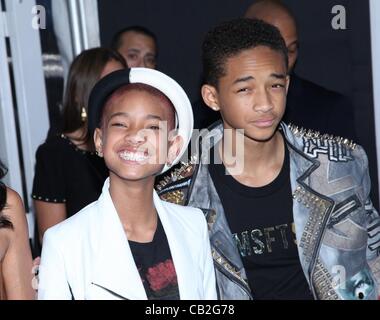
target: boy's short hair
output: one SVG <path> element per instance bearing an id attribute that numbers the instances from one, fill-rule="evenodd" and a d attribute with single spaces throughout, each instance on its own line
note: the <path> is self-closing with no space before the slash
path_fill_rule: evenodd
<path id="1" fill-rule="evenodd" d="M 286 69 L 288 69 L 288 51 L 284 40 L 276 27 L 265 22 L 257 19 L 240 18 L 221 23 L 207 33 L 202 46 L 203 76 L 203 80 L 205 84 L 209 84 L 217 88 L 219 79 L 225 75 L 225 68 L 226 60 L 231 57 L 237 55 L 243 51 L 261 46 L 265 46 L 282 54 L 286 65 Z"/>

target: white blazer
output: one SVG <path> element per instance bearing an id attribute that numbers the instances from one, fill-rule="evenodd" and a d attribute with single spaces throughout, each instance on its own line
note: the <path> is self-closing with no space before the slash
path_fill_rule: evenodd
<path id="1" fill-rule="evenodd" d="M 98 200 L 63 222 L 51 228 L 45 233 L 39 273 L 39 281 L 38 298 L 54 300 L 73 299 L 79 300 L 90 299 L 96 300 L 125 299 L 141 300 L 148 299 L 132 255 L 127 238 L 109 192 L 109 179 L 104 184 L 102 193 Z M 153 195 L 154 203 L 166 234 L 177 275 L 180 298 L 184 300 L 217 299 L 214 268 L 211 253 L 206 221 L 201 210 L 172 204 L 162 201 L 154 190 Z"/>

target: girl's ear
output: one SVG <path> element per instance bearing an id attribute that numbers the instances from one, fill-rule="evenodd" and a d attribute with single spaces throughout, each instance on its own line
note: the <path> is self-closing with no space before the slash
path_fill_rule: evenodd
<path id="1" fill-rule="evenodd" d="M 103 145 L 102 141 L 103 135 L 102 131 L 100 128 L 96 128 L 94 134 L 94 141 L 96 150 L 96 154 L 100 157 L 103 157 Z"/>
<path id="2" fill-rule="evenodd" d="M 170 166 L 171 166 L 179 154 L 183 146 L 184 142 L 183 138 L 179 135 L 174 135 L 176 136 L 169 137 L 169 144 L 167 161 L 167 165 Z"/>

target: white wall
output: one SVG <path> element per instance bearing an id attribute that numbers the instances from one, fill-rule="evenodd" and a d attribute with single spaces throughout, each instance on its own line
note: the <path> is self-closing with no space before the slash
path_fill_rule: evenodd
<path id="1" fill-rule="evenodd" d="M 380 180 L 380 0 L 370 0 L 370 13 L 371 35 L 372 62 L 373 86 L 374 106 L 375 122 L 376 138 L 377 156 L 378 162 L 379 182 Z"/>
<path id="2" fill-rule="evenodd" d="M 6 182 L 24 198 L 24 202 L 31 204 L 31 198 L 34 170 L 36 149 L 45 139 L 49 125 L 45 86 L 42 64 L 42 59 L 39 29 L 33 26 L 34 17 L 33 10 L 36 5 L 35 0 L 25 0 L 21 1 L 5 0 L 5 12 L 1 13 L 0 23 L 2 30 L 0 40 L 0 63 L 1 75 L 0 88 L 1 113 L 0 120 L 1 152 L 0 156 L 8 166 L 9 170 Z M 15 105 L 12 97 L 12 92 L 10 78 L 11 65 L 14 78 Z M 28 218 L 30 234 L 34 232 L 33 215 L 28 212 Z M 6 51 L 6 38 L 9 38 L 11 54 L 9 64 Z M 18 120 L 20 139 L 18 144 L 17 137 L 15 112 Z M 22 160 L 24 169 L 23 176 L 20 164 Z M 26 190 L 23 194 L 23 182 Z"/>

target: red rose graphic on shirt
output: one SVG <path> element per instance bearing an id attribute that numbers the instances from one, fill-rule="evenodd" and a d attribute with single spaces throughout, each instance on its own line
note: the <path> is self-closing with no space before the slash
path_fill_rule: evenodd
<path id="1" fill-rule="evenodd" d="M 170 258 L 164 262 L 160 263 L 155 266 L 148 269 L 146 275 L 146 277 L 150 285 L 150 288 L 154 291 L 160 291 L 168 287 L 175 286 L 177 285 L 177 277 L 174 265 L 172 260 Z"/>

